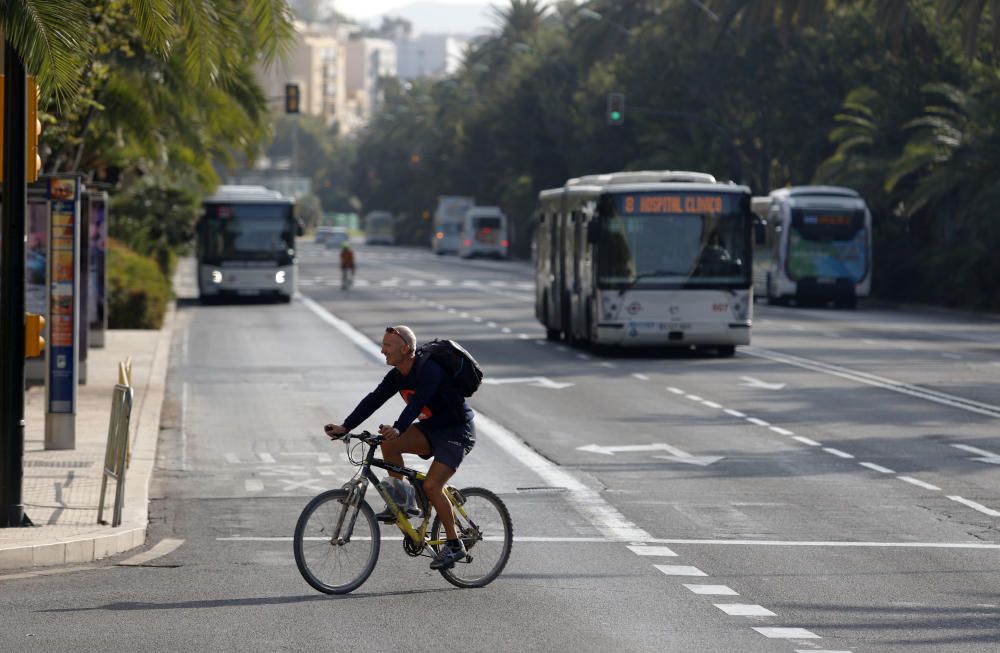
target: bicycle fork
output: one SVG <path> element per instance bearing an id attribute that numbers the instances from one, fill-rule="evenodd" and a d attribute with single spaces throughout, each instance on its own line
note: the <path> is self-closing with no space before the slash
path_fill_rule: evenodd
<path id="1" fill-rule="evenodd" d="M 362 477 L 346 483 L 343 488 L 347 493 L 333 533 L 331 537 L 331 544 L 343 545 L 349 542 L 360 510 L 360 503 L 364 495 L 368 481 Z M 344 529 L 344 522 L 350 512 L 350 519 L 346 528 L 346 535 L 340 535 Z"/>

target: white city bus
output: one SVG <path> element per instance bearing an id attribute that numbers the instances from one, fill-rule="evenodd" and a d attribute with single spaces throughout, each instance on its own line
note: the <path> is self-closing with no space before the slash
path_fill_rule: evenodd
<path id="1" fill-rule="evenodd" d="M 563 187 L 540 192 L 536 236 L 536 316 L 546 328 L 547 337 L 602 346 L 702 346 L 714 348 L 722 356 L 732 356 L 737 345 L 749 344 L 752 313 L 751 267 L 754 230 L 750 190 L 744 186 L 718 182 L 709 174 L 689 172 L 647 171 L 588 176 L 569 180 Z"/>
<path id="2" fill-rule="evenodd" d="M 487 256 L 499 258 L 507 258 L 509 243 L 508 237 L 507 216 L 497 206 L 473 206 L 466 212 L 462 228 L 459 249 L 459 256 L 463 258 L 469 258 L 477 256 Z"/>
<path id="3" fill-rule="evenodd" d="M 757 296 L 768 298 L 769 303 L 784 304 L 793 299 L 797 304 L 833 302 L 837 306 L 854 308 L 858 298 L 869 296 L 872 276 L 872 217 L 866 203 L 856 191 L 846 188 L 826 186 L 803 186 L 774 190 L 766 197 L 755 197 L 752 201 L 753 210 L 767 222 L 767 236 L 764 243 L 755 248 L 754 285 Z"/>
<path id="4" fill-rule="evenodd" d="M 437 204 L 433 217 L 433 225 L 431 241 L 431 250 L 440 255 L 459 252 L 461 231 L 466 211 L 475 204 L 474 198 L 462 196 L 439 196 Z"/>
<path id="5" fill-rule="evenodd" d="M 204 301 L 216 298 L 240 296 L 270 296 L 289 303 L 296 289 L 296 260 L 295 237 L 302 234 L 302 227 L 294 212 L 295 200 L 260 186 L 220 186 L 214 195 L 203 200 L 201 217 L 197 226 L 197 243 L 198 285 L 200 297 Z"/>
<path id="6" fill-rule="evenodd" d="M 394 245 L 395 241 L 394 218 L 391 212 L 385 211 L 372 211 L 366 215 L 364 220 L 365 240 L 365 244 L 373 244 Z"/>

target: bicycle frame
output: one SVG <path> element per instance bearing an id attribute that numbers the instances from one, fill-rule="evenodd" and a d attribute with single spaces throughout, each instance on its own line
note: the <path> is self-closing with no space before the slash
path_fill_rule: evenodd
<path id="1" fill-rule="evenodd" d="M 431 540 L 426 539 L 430 522 L 430 504 L 422 487 L 422 481 L 426 478 L 426 474 L 403 466 L 399 466 L 375 457 L 376 446 L 362 440 L 369 447 L 359 476 L 346 483 L 343 487 L 350 495 L 340 516 L 334 533 L 331 539 L 342 543 L 350 540 L 361 502 L 364 498 L 368 485 L 372 483 L 396 519 L 395 524 L 414 545 L 436 547 L 445 544 L 445 539 Z M 407 478 L 417 490 L 423 515 L 420 526 L 415 529 L 403 510 L 383 488 L 377 476 L 371 470 L 371 466 L 398 473 Z M 462 505 L 463 501 L 457 489 L 447 485 L 446 494 L 453 509 L 471 523 Z M 341 538 L 340 534 L 344 520 L 350 508 L 353 508 L 346 538 Z"/>

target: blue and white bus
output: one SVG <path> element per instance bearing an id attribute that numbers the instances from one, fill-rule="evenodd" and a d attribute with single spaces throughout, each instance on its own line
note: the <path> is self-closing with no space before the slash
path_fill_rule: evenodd
<path id="1" fill-rule="evenodd" d="M 260 186 L 220 186 L 214 195 L 203 200 L 201 217 L 198 223 L 196 251 L 199 295 L 203 301 L 226 297 L 249 296 L 269 296 L 283 302 L 290 302 L 295 291 L 297 275 L 295 237 L 302 235 L 303 229 L 295 214 L 295 200 Z"/>
<path id="2" fill-rule="evenodd" d="M 766 297 L 771 304 L 832 303 L 836 306 L 854 308 L 858 299 L 870 295 L 872 271 L 872 216 L 863 198 L 853 189 L 829 186 L 800 186 L 775 190 L 765 197 L 756 197 L 752 199 L 753 211 L 767 222 L 767 236 L 764 243 L 756 248 L 754 256 L 754 286 L 757 297 Z"/>

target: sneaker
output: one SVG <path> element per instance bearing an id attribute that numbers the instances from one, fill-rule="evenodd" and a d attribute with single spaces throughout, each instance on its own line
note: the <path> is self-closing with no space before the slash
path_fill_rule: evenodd
<path id="1" fill-rule="evenodd" d="M 447 541 L 439 550 L 430 564 L 431 570 L 439 570 L 452 568 L 456 562 L 463 560 L 466 556 L 466 550 L 460 539 L 456 546 Z"/>
<path id="2" fill-rule="evenodd" d="M 387 505 L 384 510 L 376 514 L 375 516 L 378 521 L 384 523 L 396 523 L 396 517 Z"/>

